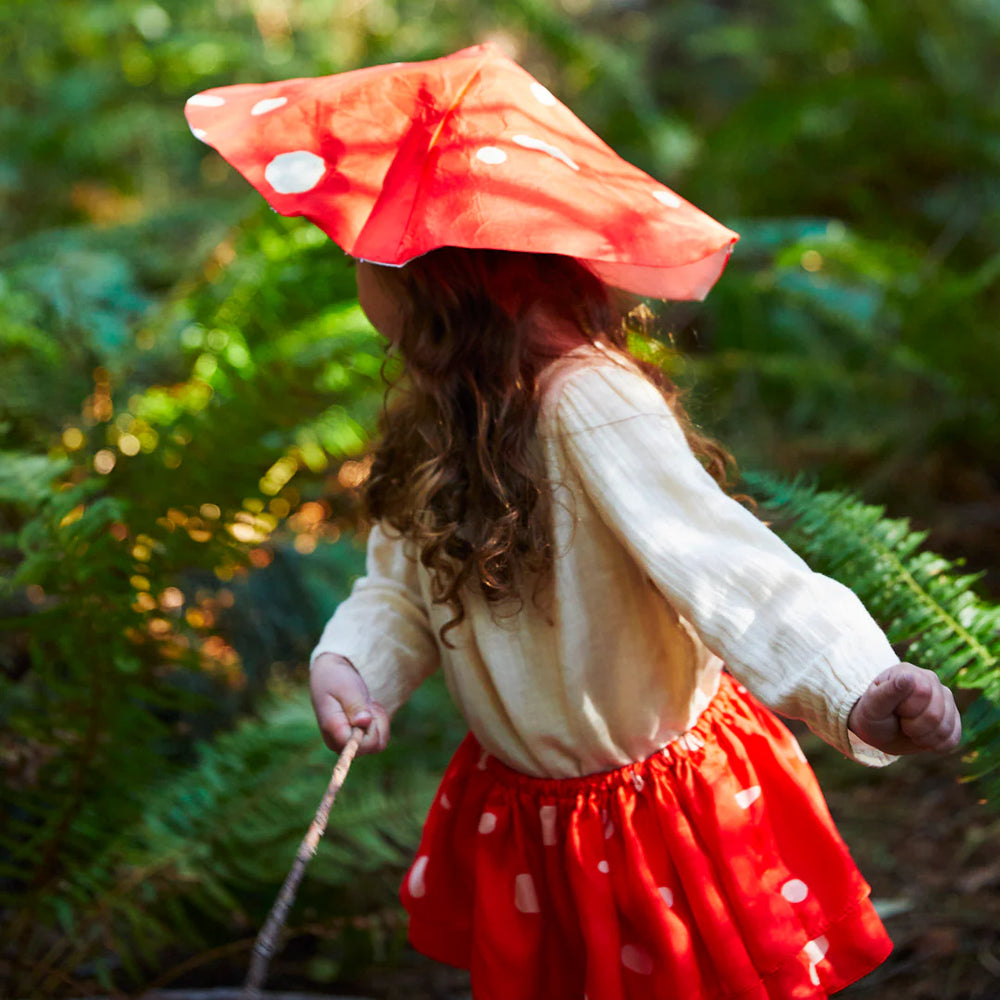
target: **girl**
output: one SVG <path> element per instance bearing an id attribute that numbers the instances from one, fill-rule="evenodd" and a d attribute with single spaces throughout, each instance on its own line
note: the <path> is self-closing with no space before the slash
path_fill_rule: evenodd
<path id="1" fill-rule="evenodd" d="M 407 376 L 388 409 L 365 494 L 371 519 L 366 573 L 327 625 L 313 658 L 310 690 L 325 741 L 340 750 L 354 725 L 366 728 L 363 752 L 385 748 L 391 716 L 438 666 L 471 730 L 443 779 L 402 892 L 414 946 L 441 961 L 470 969 L 475 1000 L 777 1000 L 824 997 L 865 974 L 892 948 L 797 743 L 770 710 L 803 720 L 824 739 L 864 764 L 885 764 L 901 753 L 953 750 L 961 734 L 955 702 L 933 673 L 900 662 L 853 592 L 811 570 L 754 516 L 723 490 L 730 456 L 690 426 L 673 387 L 658 370 L 628 354 L 622 317 L 601 280 L 572 257 L 443 247 L 396 269 L 358 264 L 358 298 L 368 318 L 405 360 Z"/>

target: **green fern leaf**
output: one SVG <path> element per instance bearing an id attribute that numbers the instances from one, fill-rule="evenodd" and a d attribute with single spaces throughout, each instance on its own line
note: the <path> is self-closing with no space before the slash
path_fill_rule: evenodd
<path id="1" fill-rule="evenodd" d="M 980 576 L 957 572 L 961 564 L 920 548 L 927 534 L 912 530 L 905 519 L 886 519 L 882 508 L 866 504 L 843 492 L 818 492 L 798 481 L 786 482 L 761 473 L 749 473 L 744 477 L 750 489 L 773 516 L 783 518 L 775 530 L 818 571 L 839 580 L 857 593 L 901 653 L 901 657 L 938 672 L 945 683 L 981 691 L 964 718 L 966 756 L 970 777 L 992 776 L 986 792 L 996 798 L 1000 793 L 1000 724 L 1000 608 L 983 601 L 972 588 Z"/>

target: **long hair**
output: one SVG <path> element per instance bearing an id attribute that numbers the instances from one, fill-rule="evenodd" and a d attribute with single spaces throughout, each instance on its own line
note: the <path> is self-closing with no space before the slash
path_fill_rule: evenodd
<path id="1" fill-rule="evenodd" d="M 464 620 L 463 591 L 475 586 L 496 612 L 507 601 L 515 611 L 523 605 L 526 582 L 531 578 L 536 599 L 551 572 L 553 559 L 547 484 L 535 433 L 539 410 L 538 375 L 559 354 L 537 321 L 543 315 L 551 328 L 572 329 L 581 344 L 603 342 L 627 354 L 627 331 L 623 310 L 596 276 L 573 258 L 556 255 L 444 247 L 396 269 L 378 267 L 376 280 L 399 310 L 393 341 L 405 364 L 404 378 L 390 390 L 365 495 L 367 513 L 415 542 L 421 563 L 430 571 L 432 601 L 448 605 L 453 616 L 441 629 L 441 641 L 450 646 L 446 633 Z M 721 446 L 696 432 L 680 406 L 678 389 L 655 365 L 632 358 L 646 377 L 659 388 L 683 425 L 690 445 L 715 480 L 725 487 L 733 460 Z"/>

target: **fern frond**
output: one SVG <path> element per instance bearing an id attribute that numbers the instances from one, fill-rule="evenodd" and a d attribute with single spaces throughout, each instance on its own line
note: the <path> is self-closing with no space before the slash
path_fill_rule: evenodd
<path id="1" fill-rule="evenodd" d="M 786 482 L 761 473 L 747 473 L 744 478 L 751 492 L 774 514 L 792 520 L 775 526 L 781 536 L 818 571 L 835 578 L 856 592 L 905 659 L 936 671 L 945 683 L 982 692 L 964 716 L 966 759 L 973 777 L 991 776 L 990 791 L 1000 795 L 1000 776 L 993 774 L 1000 766 L 1000 608 L 981 599 L 972 588 L 980 576 L 961 572 L 962 563 L 922 549 L 927 533 L 913 530 L 907 520 L 885 518 L 883 508 L 866 504 L 846 492 L 820 492 L 798 481 Z"/>
<path id="2" fill-rule="evenodd" d="M 288 869 L 326 784 L 333 758 L 320 741 L 311 707 L 303 691 L 267 705 L 260 716 L 202 746 L 198 763 L 163 785 L 151 789 L 141 821 L 123 830 L 106 850 L 69 874 L 43 910 L 44 923 L 62 930 L 64 946 L 48 969 L 37 963 L 35 981 L 44 985 L 46 974 L 70 974 L 80 963 L 94 961 L 110 943 L 132 984 L 141 983 L 137 970 L 155 968 L 156 956 L 181 942 L 200 947 L 240 926 L 243 933 L 260 922 Z M 433 721 L 441 730 L 443 693 L 432 683 L 413 700 L 387 751 L 360 761 L 336 806 L 295 908 L 316 912 L 319 920 L 378 909 L 393 903 L 399 874 L 410 859 L 451 745 L 433 746 L 423 732 Z"/>

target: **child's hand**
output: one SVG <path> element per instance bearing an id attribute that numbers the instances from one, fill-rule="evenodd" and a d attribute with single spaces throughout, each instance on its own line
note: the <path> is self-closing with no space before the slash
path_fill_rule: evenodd
<path id="1" fill-rule="evenodd" d="M 325 653 L 317 657 L 313 665 L 310 678 L 311 700 L 324 741 L 330 749 L 339 752 L 349 740 L 352 726 L 358 726 L 366 730 L 358 753 L 374 753 L 385 749 L 389 736 L 389 718 L 382 706 L 372 700 L 366 684 L 349 660 L 343 657 Z"/>
<path id="2" fill-rule="evenodd" d="M 854 706 L 848 720 L 848 728 L 864 742 L 888 754 L 901 755 L 925 751 L 947 753 L 958 747 L 961 737 L 961 720 L 951 691 L 943 685 L 934 672 L 906 663 L 900 663 L 885 670 L 874 680 Z"/>

